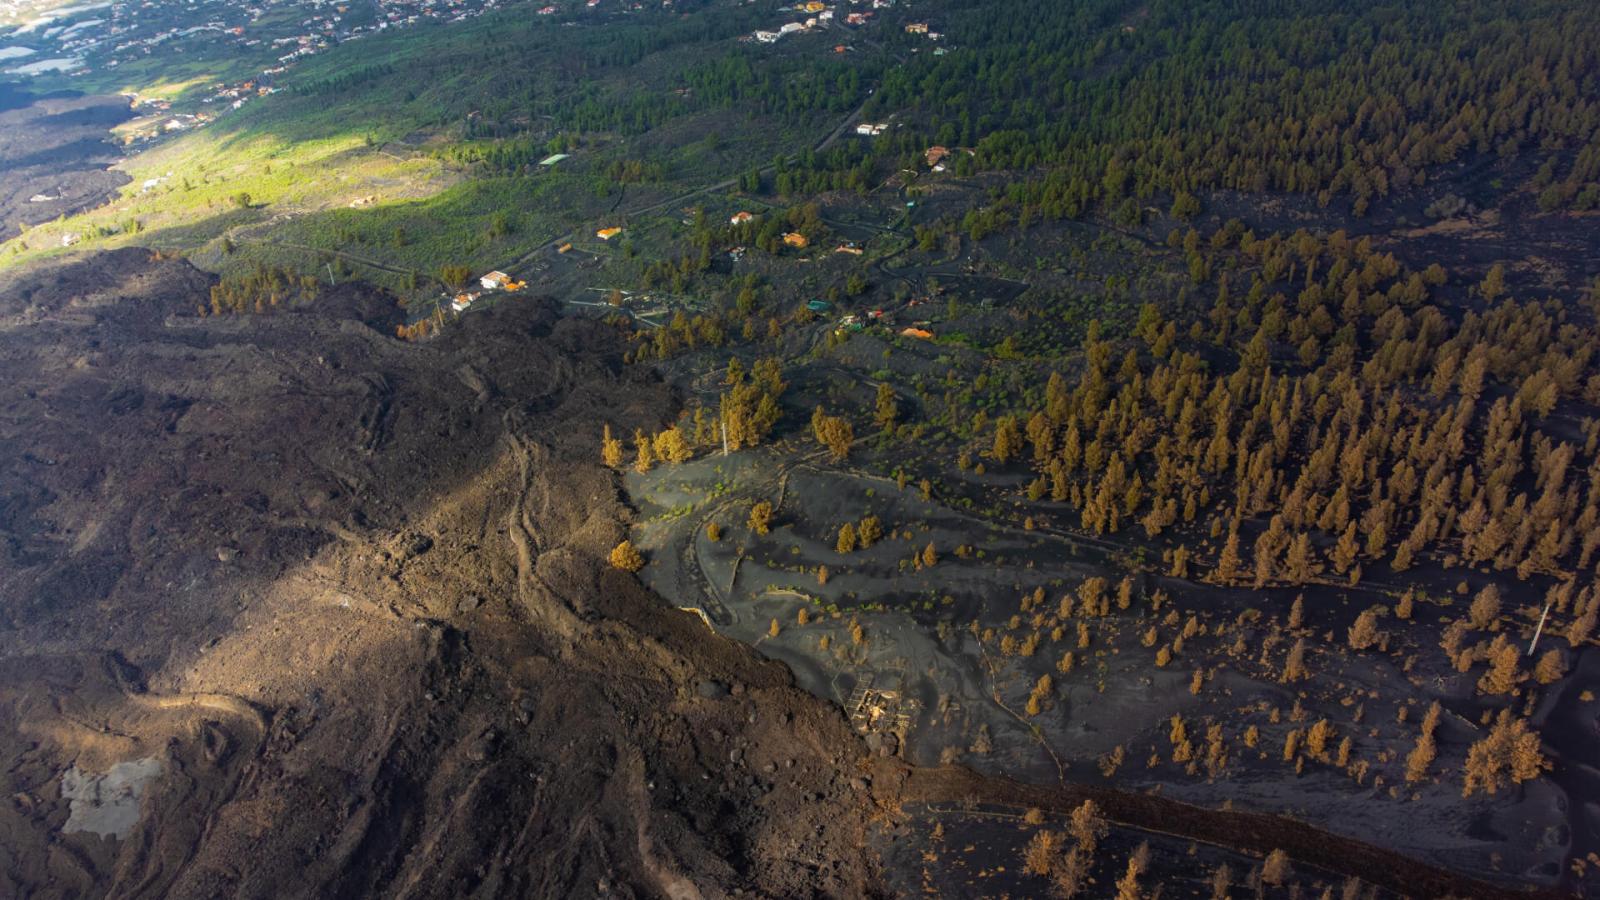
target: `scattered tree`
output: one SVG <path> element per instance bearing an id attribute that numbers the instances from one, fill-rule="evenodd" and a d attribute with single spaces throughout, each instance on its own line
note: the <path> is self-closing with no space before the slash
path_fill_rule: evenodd
<path id="1" fill-rule="evenodd" d="M 615 547 L 610 554 L 610 562 L 613 567 L 628 572 L 636 572 L 643 568 L 645 561 L 643 557 L 630 540 L 624 540 Z"/>
<path id="2" fill-rule="evenodd" d="M 1348 642 L 1350 647 L 1357 650 L 1365 650 L 1378 643 L 1380 636 L 1377 626 L 1377 615 L 1374 609 L 1367 609 L 1360 614 L 1348 632 Z"/>
<path id="3" fill-rule="evenodd" d="M 835 548 L 837 553 L 844 555 L 850 554 L 856 549 L 857 543 L 856 526 L 852 523 L 846 522 L 839 529 Z"/>
<path id="4" fill-rule="evenodd" d="M 886 382 L 880 382 L 877 388 L 874 419 L 879 428 L 888 431 L 894 428 L 899 415 L 898 402 L 893 388 Z"/>
<path id="5" fill-rule="evenodd" d="M 623 456 L 623 444 L 621 440 L 614 437 L 608 423 L 603 426 L 602 447 L 602 460 L 607 467 L 614 468 L 620 467 Z"/>
<path id="6" fill-rule="evenodd" d="M 748 520 L 748 525 L 756 535 L 765 535 L 769 533 L 773 511 L 773 505 L 767 501 L 759 501 L 752 506 Z"/>

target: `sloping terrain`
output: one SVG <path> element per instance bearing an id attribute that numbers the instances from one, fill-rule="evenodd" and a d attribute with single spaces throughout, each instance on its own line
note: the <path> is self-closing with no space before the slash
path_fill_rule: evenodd
<path id="1" fill-rule="evenodd" d="M 593 320 L 560 317 L 546 300 L 513 300 L 421 345 L 391 339 L 397 310 L 388 296 L 348 284 L 306 305 L 258 315 L 200 317 L 195 310 L 213 280 L 185 263 L 126 249 L 0 283 L 0 537 L 0 748 L 7 801 L 0 808 L 0 894 L 23 897 L 877 896 L 883 892 L 884 842 L 913 845 L 916 809 L 1032 806 L 1063 816 L 1091 798 L 1118 824 L 1256 857 L 1278 848 L 1329 878 L 1354 876 L 1389 891 L 1472 896 L 1560 896 L 1484 885 L 1295 821 L 1196 807 L 1158 796 L 1083 786 L 1036 787 L 952 767 L 910 768 L 883 746 L 872 760 L 837 709 L 799 690 L 788 670 L 676 610 L 603 561 L 630 519 L 616 475 L 592 460 L 596 420 L 654 428 L 674 405 L 659 381 L 616 364 L 618 335 Z"/>
<path id="2" fill-rule="evenodd" d="M 196 316 L 211 278 L 182 263 L 127 249 L 0 284 L 0 500 L 0 749 L 7 801 L 0 807 L 0 895 L 39 897 L 583 896 L 872 895 L 878 882 L 864 845 L 871 802 L 857 774 L 857 744 L 842 716 L 795 688 L 788 673 L 668 606 L 603 562 L 628 518 L 613 475 L 589 459 L 599 410 L 612 421 L 651 427 L 670 411 L 662 385 L 614 366 L 616 339 L 604 325 L 558 318 L 544 301 L 511 303 L 421 347 L 393 340 L 393 300 L 347 285 L 302 308 L 262 316 Z M 160 773 L 143 784 L 143 815 L 119 840 L 63 826 L 116 828 L 107 810 L 61 797 L 64 772 L 76 782 L 154 758 Z"/>
<path id="3" fill-rule="evenodd" d="M 107 168 L 119 158 L 120 150 L 107 140 L 109 130 L 132 116 L 125 97 L 90 97 L 62 94 L 35 97 L 0 84 L 0 224 L 0 237 L 14 237 L 19 226 L 30 226 L 99 205 L 115 194 L 116 190 L 128 181 L 128 175 Z"/>

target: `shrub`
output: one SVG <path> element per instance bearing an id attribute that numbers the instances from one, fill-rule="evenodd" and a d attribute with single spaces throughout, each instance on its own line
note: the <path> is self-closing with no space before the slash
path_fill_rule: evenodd
<path id="1" fill-rule="evenodd" d="M 610 554 L 610 562 L 613 567 L 628 572 L 638 572 L 645 564 L 645 560 L 642 555 L 634 546 L 630 540 L 624 540 L 613 549 Z"/>

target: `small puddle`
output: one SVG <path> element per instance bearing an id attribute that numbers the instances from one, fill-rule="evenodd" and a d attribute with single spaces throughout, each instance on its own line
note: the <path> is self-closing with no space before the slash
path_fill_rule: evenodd
<path id="1" fill-rule="evenodd" d="M 70 801 L 69 817 L 62 829 L 64 833 L 85 832 L 124 839 L 138 823 L 141 813 L 141 802 L 149 783 L 162 769 L 161 761 L 155 757 L 116 763 L 104 774 L 88 773 L 74 766 L 62 775 L 61 796 Z"/>

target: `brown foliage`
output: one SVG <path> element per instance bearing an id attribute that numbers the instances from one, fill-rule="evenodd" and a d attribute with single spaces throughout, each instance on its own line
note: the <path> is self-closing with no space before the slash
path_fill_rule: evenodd
<path id="1" fill-rule="evenodd" d="M 634 546 L 630 540 L 624 540 L 613 549 L 609 556 L 610 565 L 618 569 L 629 572 L 636 572 L 643 568 L 645 561 L 642 555 Z"/>

